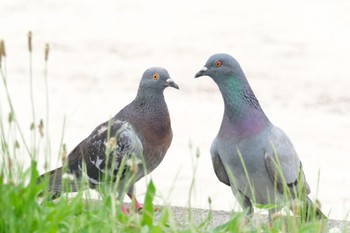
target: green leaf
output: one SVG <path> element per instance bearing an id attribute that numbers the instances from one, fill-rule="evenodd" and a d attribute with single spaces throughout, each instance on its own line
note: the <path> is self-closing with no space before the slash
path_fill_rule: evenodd
<path id="1" fill-rule="evenodd" d="M 153 220 L 154 212 L 153 205 L 153 201 L 156 189 L 152 181 L 153 180 L 151 180 L 148 185 L 146 194 L 145 196 L 143 209 L 142 220 L 141 225 L 143 226 L 147 225 L 150 229 L 153 225 Z"/>
<path id="2" fill-rule="evenodd" d="M 39 174 L 37 168 L 37 164 L 35 160 L 32 160 L 31 163 L 30 172 L 31 170 L 30 184 L 28 185 L 33 186 L 35 186 L 37 182 L 37 180 L 39 176 Z"/>

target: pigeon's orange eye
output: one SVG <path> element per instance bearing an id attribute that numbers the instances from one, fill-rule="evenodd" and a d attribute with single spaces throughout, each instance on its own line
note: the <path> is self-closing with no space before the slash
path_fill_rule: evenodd
<path id="1" fill-rule="evenodd" d="M 214 64 L 216 68 L 217 67 L 221 67 L 222 63 L 220 60 L 216 60 Z"/>
<path id="2" fill-rule="evenodd" d="M 153 80 L 158 80 L 159 76 L 159 74 L 158 73 L 154 73 L 152 77 Z"/>

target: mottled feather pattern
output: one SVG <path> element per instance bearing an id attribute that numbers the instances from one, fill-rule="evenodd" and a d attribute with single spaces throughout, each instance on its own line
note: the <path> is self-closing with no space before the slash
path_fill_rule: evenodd
<path id="1" fill-rule="evenodd" d="M 253 92 L 250 88 L 243 88 L 245 89 L 241 89 L 240 92 L 241 99 L 247 103 L 250 107 L 259 111 L 262 111 L 260 104 Z"/>
<path id="2" fill-rule="evenodd" d="M 110 176 L 109 178 L 114 182 L 116 180 L 116 176 L 119 170 L 123 159 L 127 160 L 134 156 L 141 160 L 142 150 L 142 145 L 131 125 L 126 121 L 112 120 L 105 123 L 96 128 L 86 140 L 86 148 L 84 151 L 86 154 L 80 162 L 78 167 L 81 172 L 83 168 L 83 163 L 86 163 L 88 179 L 92 186 L 99 184 L 104 179 L 106 179 L 105 175 Z M 127 167 L 123 167 L 122 176 L 127 171 Z"/>

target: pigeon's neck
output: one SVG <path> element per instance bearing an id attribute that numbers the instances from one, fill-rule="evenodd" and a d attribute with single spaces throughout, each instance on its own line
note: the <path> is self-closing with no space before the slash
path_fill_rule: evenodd
<path id="1" fill-rule="evenodd" d="M 166 103 L 164 97 L 163 92 L 149 94 L 151 93 L 145 93 L 141 91 L 139 91 L 134 101 L 135 106 L 141 111 L 145 111 L 145 113 L 149 113 L 154 116 L 155 112 L 157 112 L 157 114 L 162 113 L 166 115 L 168 115 L 168 111 Z"/>
<path id="2" fill-rule="evenodd" d="M 169 147 L 172 139 L 172 135 L 171 122 L 168 109 L 164 97 L 163 92 L 160 93 L 154 93 L 150 94 L 146 93 L 139 93 L 131 105 L 131 111 L 129 111 L 129 115 L 133 114 L 132 115 L 130 120 L 134 125 L 138 125 L 138 129 L 143 138 L 141 138 L 144 148 L 144 152 L 147 153 L 156 154 L 161 151 L 163 153 L 154 156 L 160 155 L 164 156 L 165 152 Z"/>
<path id="3" fill-rule="evenodd" d="M 266 127 L 271 124 L 261 108 L 260 104 L 254 94 L 247 81 L 244 80 L 245 83 L 231 82 L 224 85 L 219 85 L 224 101 L 225 107 L 223 120 L 221 128 L 223 132 L 227 131 L 231 131 L 231 133 L 235 133 L 241 137 L 245 137 L 256 134 L 262 130 Z"/>
<path id="4" fill-rule="evenodd" d="M 137 115 L 141 117 L 140 121 L 148 127 L 150 124 L 155 131 L 160 131 L 164 130 L 166 132 L 164 129 L 170 128 L 170 118 L 169 113 L 164 97 L 163 92 L 157 93 L 144 93 L 139 91 L 139 92 L 132 104 L 133 112 L 137 112 Z"/>

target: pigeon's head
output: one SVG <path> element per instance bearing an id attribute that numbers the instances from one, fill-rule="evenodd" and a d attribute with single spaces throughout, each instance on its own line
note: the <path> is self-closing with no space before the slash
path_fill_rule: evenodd
<path id="1" fill-rule="evenodd" d="M 232 79 L 239 79 L 243 77 L 244 77 L 243 72 L 238 62 L 231 55 L 227 54 L 219 53 L 221 54 L 215 54 L 210 57 L 203 68 L 198 72 L 196 73 L 195 78 L 197 78 L 203 76 L 208 76 L 210 77 L 217 83 L 225 82 L 225 80 Z"/>
<path id="2" fill-rule="evenodd" d="M 169 87 L 172 87 L 178 89 L 179 89 L 178 85 L 171 79 L 167 70 L 163 68 L 159 67 L 153 67 L 148 69 L 143 73 L 143 75 L 140 84 L 140 89 L 150 89 L 156 92 L 160 91 L 161 93 L 165 88 Z"/>

